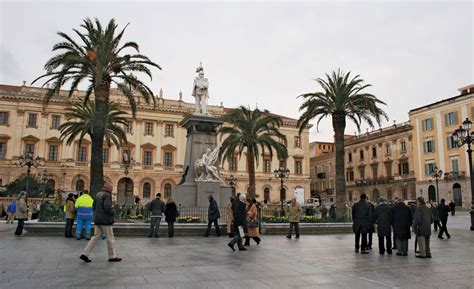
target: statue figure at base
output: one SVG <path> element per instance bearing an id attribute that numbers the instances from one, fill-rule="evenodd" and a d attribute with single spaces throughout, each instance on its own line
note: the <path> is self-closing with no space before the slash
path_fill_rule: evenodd
<path id="1" fill-rule="evenodd" d="M 201 158 L 196 160 L 194 165 L 196 178 L 195 181 L 220 181 L 219 173 L 217 168 L 215 165 L 218 159 L 220 144 L 212 152 L 210 148 L 208 148 Z"/>
<path id="2" fill-rule="evenodd" d="M 204 77 L 204 71 L 201 63 L 199 67 L 196 70 L 199 76 L 194 79 L 193 90 L 192 94 L 195 98 L 196 106 L 195 114 L 208 115 L 207 109 L 208 91 L 209 84 L 208 79 Z"/>

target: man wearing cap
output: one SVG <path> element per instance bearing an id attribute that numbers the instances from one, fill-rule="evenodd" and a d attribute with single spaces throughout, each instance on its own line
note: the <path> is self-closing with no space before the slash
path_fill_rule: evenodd
<path id="1" fill-rule="evenodd" d="M 115 252 L 114 243 L 114 236 L 113 231 L 114 217 L 115 213 L 112 206 L 112 201 L 111 194 L 113 189 L 111 184 L 105 184 L 102 191 L 98 193 L 95 199 L 94 204 L 95 216 L 94 220 L 95 226 L 94 231 L 94 235 L 87 245 L 80 257 L 80 259 L 87 263 L 91 262 L 89 255 L 94 247 L 96 242 L 101 238 L 101 234 L 105 233 L 107 238 L 108 258 L 108 262 L 119 262 L 123 259 L 117 257 Z"/>
<path id="2" fill-rule="evenodd" d="M 370 205 L 366 201 L 366 195 L 364 192 L 360 197 L 360 201 L 354 204 L 352 210 L 353 227 L 353 231 L 355 234 L 355 252 L 358 253 L 360 248 L 361 254 L 368 254 L 367 247 L 368 246 L 367 241 L 367 236 L 369 229 L 370 224 L 371 225 L 372 221 L 372 217 Z M 362 239 L 362 243 L 360 247 L 359 245 L 360 239 Z"/>
<path id="3" fill-rule="evenodd" d="M 431 258 L 430 245 L 431 225 L 433 222 L 433 218 L 430 209 L 426 205 L 423 197 L 417 197 L 417 207 L 415 211 L 413 224 L 415 233 L 418 240 L 419 248 L 419 255 L 415 256 L 418 258 Z"/>
<path id="4" fill-rule="evenodd" d="M 381 197 L 379 199 L 379 205 L 375 208 L 374 221 L 377 226 L 377 231 L 379 246 L 379 252 L 382 256 L 387 250 L 387 254 L 392 254 L 391 226 L 392 222 L 391 215 L 391 208 L 386 202 L 385 198 Z"/>

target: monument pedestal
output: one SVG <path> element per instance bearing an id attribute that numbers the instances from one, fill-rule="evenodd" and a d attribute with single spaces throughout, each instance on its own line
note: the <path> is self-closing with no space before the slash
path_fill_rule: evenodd
<path id="1" fill-rule="evenodd" d="M 187 129 L 187 138 L 184 168 L 186 173 L 183 177 L 184 182 L 176 186 L 174 190 L 174 194 L 177 204 L 187 207 L 208 207 L 208 196 L 213 195 L 219 206 L 224 206 L 228 204 L 232 191 L 230 186 L 223 184 L 219 181 L 196 181 L 196 174 L 194 166 L 196 160 L 202 158 L 208 148 L 214 149 L 217 145 L 217 128 L 223 123 L 222 119 L 217 118 L 204 115 L 192 115 L 184 118 L 179 124 L 183 127 Z"/>

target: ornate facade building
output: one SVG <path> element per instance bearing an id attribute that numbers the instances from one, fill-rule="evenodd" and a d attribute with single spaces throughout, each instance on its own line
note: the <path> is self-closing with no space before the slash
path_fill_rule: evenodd
<path id="1" fill-rule="evenodd" d="M 65 113 L 72 103 L 81 101 L 84 91 L 76 91 L 71 98 L 67 98 L 68 91 L 62 91 L 45 106 L 42 101 L 45 89 L 35 87 L 0 85 L 0 186 L 5 186 L 27 170 L 16 165 L 19 156 L 29 152 L 44 159 L 43 166 L 33 169 L 33 173 L 47 171 L 49 184 L 55 188 L 67 191 L 82 190 L 89 187 L 90 141 L 86 138 L 81 144 L 77 141 L 70 145 L 61 139 L 58 127 L 67 120 Z M 178 125 L 185 115 L 193 113 L 196 105 L 184 102 L 180 92 L 178 99 L 165 99 L 161 90 L 155 106 L 139 102 L 135 120 L 131 116 L 130 107 L 125 98 L 113 89 L 110 96 L 113 101 L 119 103 L 121 109 L 128 112 L 130 116 L 129 124 L 125 127 L 128 142 L 119 148 L 104 144 L 104 175 L 106 180 L 114 185 L 114 198 L 120 203 L 137 196 L 145 201 L 153 197 L 156 192 L 160 192 L 166 197 L 172 195 L 173 189 L 180 180 L 182 175 L 186 141 L 186 130 Z M 280 201 L 280 181 L 273 178 L 273 170 L 282 165 L 291 169 L 291 175 L 285 182 L 286 198 L 292 197 L 295 188 L 303 188 L 306 199 L 310 194 L 309 149 L 309 127 L 299 136 L 296 120 L 281 116 L 283 123 L 280 131 L 287 136 L 286 140 L 289 156 L 287 160 L 270 159 L 269 155 L 263 155 L 256 170 L 257 192 L 260 200 Z M 221 178 L 226 181 L 233 175 L 235 192 L 246 192 L 248 185 L 248 178 L 245 157 L 240 159 L 236 156 L 232 161 L 223 163 L 221 169 Z M 221 106 L 208 106 L 209 114 L 218 117 L 223 116 L 228 109 Z M 123 162 L 123 154 L 130 155 L 129 165 Z"/>
<path id="2" fill-rule="evenodd" d="M 470 207 L 470 177 L 466 147 L 457 147 L 450 135 L 459 127 L 466 118 L 474 120 L 474 84 L 459 89 L 459 95 L 414 109 L 409 112 L 410 121 L 413 126 L 414 164 L 414 169 L 417 181 L 416 187 L 419 194 L 430 200 L 437 200 L 438 193 L 440 199 L 452 200 L 459 206 Z"/>

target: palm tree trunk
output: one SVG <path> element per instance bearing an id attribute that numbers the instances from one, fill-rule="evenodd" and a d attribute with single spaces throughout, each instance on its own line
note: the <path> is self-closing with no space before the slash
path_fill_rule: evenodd
<path id="1" fill-rule="evenodd" d="M 335 137 L 336 155 L 336 182 L 335 186 L 336 192 L 336 220 L 341 221 L 344 219 L 345 207 L 346 200 L 345 185 L 345 167 L 344 160 L 345 156 L 344 147 L 344 135 L 346 123 L 345 114 L 340 112 L 334 112 L 332 116 L 332 120 Z"/>
<path id="2" fill-rule="evenodd" d="M 106 119 L 108 112 L 108 100 L 110 89 L 110 84 L 107 84 L 95 91 L 95 105 L 93 129 L 91 162 L 90 175 L 90 193 L 94 196 L 101 191 L 104 184 L 103 169 L 103 143 L 105 131 Z"/>
<path id="3" fill-rule="evenodd" d="M 249 185 L 248 198 L 253 199 L 254 199 L 256 194 L 255 167 L 255 158 L 254 153 L 252 150 L 248 150 L 246 155 L 247 161 L 247 168 L 249 176 Z"/>

